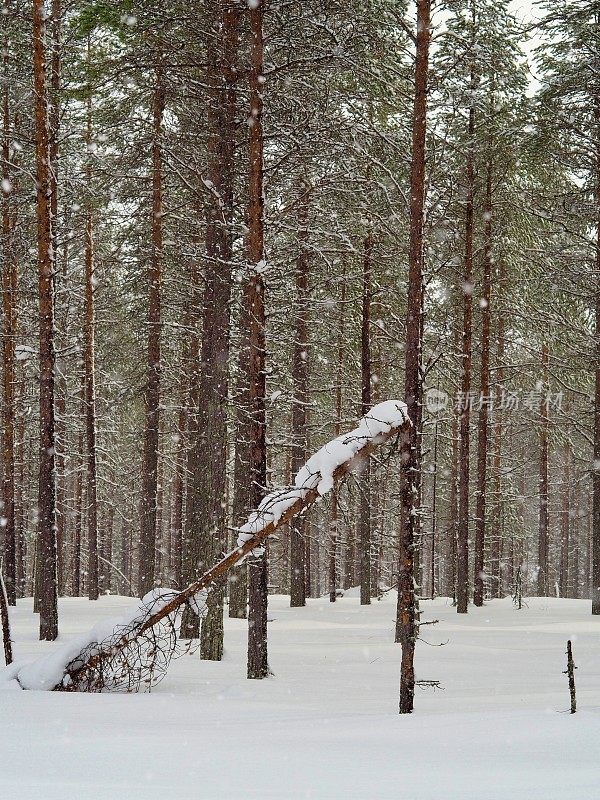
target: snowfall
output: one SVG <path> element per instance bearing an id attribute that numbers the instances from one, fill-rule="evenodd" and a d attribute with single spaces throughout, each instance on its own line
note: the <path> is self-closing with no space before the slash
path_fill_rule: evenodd
<path id="1" fill-rule="evenodd" d="M 86 694 L 21 691 L 8 683 L 0 694 L 0 797 L 15 800 L 205 800 L 271 798 L 443 800 L 596 800 L 600 795 L 600 618 L 591 618 L 588 601 L 532 598 L 521 611 L 508 600 L 494 600 L 459 617 L 447 598 L 422 602 L 423 621 L 438 619 L 439 624 L 423 626 L 417 657 L 418 679 L 440 682 L 441 688 L 417 688 L 414 715 L 398 715 L 399 645 L 393 644 L 395 593 L 361 608 L 355 589 L 332 605 L 327 598 L 309 600 L 306 609 L 289 609 L 289 597 L 269 597 L 269 658 L 273 676 L 260 682 L 245 679 L 246 621 L 226 619 L 226 650 L 223 662 L 202 662 L 197 653 L 174 660 L 164 681 L 149 694 Z M 128 612 L 133 599 L 108 595 L 96 602 L 72 598 L 60 600 L 61 635 L 58 643 L 39 643 L 31 601 L 24 599 L 11 611 L 16 660 L 26 661 L 59 646 L 69 636 L 81 634 L 103 619 Z M 578 712 L 570 715 L 565 652 L 567 638 L 572 640 L 576 665 Z"/>

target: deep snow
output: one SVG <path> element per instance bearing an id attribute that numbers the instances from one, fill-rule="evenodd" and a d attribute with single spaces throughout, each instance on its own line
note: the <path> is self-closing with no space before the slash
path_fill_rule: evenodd
<path id="1" fill-rule="evenodd" d="M 226 619 L 226 656 L 222 663 L 201 662 L 196 654 L 174 662 L 166 679 L 149 695 L 92 695 L 21 691 L 0 691 L 0 796 L 18 800 L 150 800 L 278 798 L 434 800 L 596 800 L 600 795 L 600 619 L 590 617 L 588 601 L 529 599 L 523 611 L 516 611 L 509 600 L 495 601 L 460 618 L 446 599 L 423 602 L 424 619 L 439 618 L 440 624 L 422 628 L 423 638 L 436 647 L 421 643 L 418 649 L 418 678 L 441 680 L 444 690 L 417 689 L 415 715 L 401 717 L 397 714 L 399 646 L 393 643 L 395 593 L 362 609 L 353 591 L 332 606 L 326 599 L 311 600 L 306 609 L 288 609 L 286 597 L 270 597 L 270 662 L 275 676 L 262 682 L 245 679 L 246 623 Z M 105 597 L 93 604 L 83 599 L 60 600 L 61 637 L 83 633 L 103 618 L 118 615 L 131 605 L 131 598 Z M 57 646 L 36 641 L 37 620 L 27 599 L 12 613 L 16 658 L 25 661 Z M 569 703 L 564 654 L 567 637 L 573 640 L 579 711 L 574 717 L 567 713 Z"/>

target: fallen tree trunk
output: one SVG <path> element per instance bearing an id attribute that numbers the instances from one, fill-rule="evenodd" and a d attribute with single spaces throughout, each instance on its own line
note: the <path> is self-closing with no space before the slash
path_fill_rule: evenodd
<path id="1" fill-rule="evenodd" d="M 196 594 L 209 586 L 233 566 L 254 550 L 260 547 L 264 541 L 278 529 L 316 502 L 322 495 L 316 487 L 307 490 L 304 497 L 299 497 L 292 505 L 288 507 L 277 521 L 271 521 L 253 535 L 242 544 L 225 556 L 216 564 L 196 581 L 183 590 L 159 611 L 148 620 L 145 627 L 149 627 L 155 624 L 163 618 L 176 610 Z M 398 428 L 392 428 L 389 432 L 383 433 L 368 442 L 348 461 L 338 466 L 333 473 L 333 477 L 336 481 L 343 478 L 358 469 L 361 464 L 381 445 L 398 434 Z"/>
<path id="2" fill-rule="evenodd" d="M 173 639 L 175 613 L 189 603 L 197 608 L 199 595 L 245 557 L 259 548 L 269 536 L 332 489 L 333 485 L 357 469 L 380 446 L 396 436 L 410 424 L 404 402 L 391 400 L 377 405 L 361 420 L 356 429 L 331 441 L 312 456 L 297 474 L 294 486 L 277 490 L 268 495 L 239 530 L 238 546 L 186 588 L 172 596 L 164 592 L 156 594 L 140 607 L 143 612 L 124 625 L 115 628 L 113 635 L 100 642 L 91 638 L 74 658 L 71 646 L 60 681 L 49 684 L 42 681 L 34 688 L 51 688 L 55 691 L 98 691 L 113 687 L 135 690 L 143 683 L 149 686 L 156 682 L 154 671 L 158 652 L 160 661 L 159 668 L 164 672 L 174 650 Z M 161 652 L 160 637 L 154 630 L 162 623 L 167 624 L 171 653 Z M 16 678 L 23 688 L 33 688 L 18 677 L 17 673 Z M 116 666 L 119 672 L 117 680 L 109 673 Z M 133 677 L 126 681 L 129 666 Z M 56 657 L 51 665 L 56 670 Z M 36 669 L 36 681 L 41 669 Z M 138 644 L 145 638 L 144 645 Z"/>

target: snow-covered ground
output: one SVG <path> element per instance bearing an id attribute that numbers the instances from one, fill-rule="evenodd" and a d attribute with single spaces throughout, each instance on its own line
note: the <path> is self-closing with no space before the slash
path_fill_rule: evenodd
<path id="1" fill-rule="evenodd" d="M 197 654 L 174 661 L 166 679 L 149 695 L 95 695 L 10 691 L 0 692 L 0 797 L 15 800 L 198 800 L 290 798 L 382 800 L 598 800 L 600 792 L 600 619 L 590 617 L 588 601 L 533 599 L 519 612 L 509 600 L 495 601 L 460 618 L 445 598 L 423 603 L 423 619 L 440 619 L 437 625 L 424 627 L 418 653 L 418 678 L 440 681 L 444 690 L 417 689 L 415 714 L 397 715 L 399 646 L 393 643 L 395 594 L 362 609 L 353 591 L 332 606 L 326 599 L 310 601 L 306 609 L 289 609 L 287 597 L 270 597 L 270 662 L 275 676 L 262 682 L 245 679 L 246 622 L 226 619 L 226 656 L 222 663 L 201 662 Z M 119 614 L 132 604 L 130 598 L 106 597 L 93 604 L 81 598 L 60 600 L 61 638 L 84 631 L 103 617 Z M 55 645 L 36 642 L 37 620 L 27 599 L 12 614 L 16 659 L 26 661 Z M 566 638 L 573 640 L 579 712 L 571 717 L 565 669 Z"/>

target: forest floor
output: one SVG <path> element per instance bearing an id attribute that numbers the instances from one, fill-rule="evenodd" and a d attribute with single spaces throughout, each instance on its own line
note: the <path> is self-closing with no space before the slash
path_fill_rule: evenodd
<path id="1" fill-rule="evenodd" d="M 596 800 L 600 795 L 600 618 L 591 618 L 588 601 L 531 598 L 520 612 L 508 600 L 496 600 L 459 617 L 446 598 L 423 602 L 423 620 L 439 619 L 439 624 L 422 628 L 423 643 L 418 646 L 418 679 L 441 681 L 442 689 L 417 689 L 414 715 L 397 715 L 399 647 L 393 643 L 395 593 L 362 608 L 353 590 L 334 605 L 325 599 L 311 600 L 305 609 L 289 609 L 286 596 L 270 596 L 269 647 L 273 677 L 260 682 L 245 679 L 246 622 L 226 619 L 226 654 L 222 663 L 201 662 L 196 653 L 173 662 L 166 678 L 150 695 L 96 695 L 9 691 L 0 692 L 0 796 L 17 800 L 218 800 L 235 799 L 400 800 Z M 100 617 L 122 613 L 132 599 L 110 596 L 93 603 L 81 598 L 60 600 L 61 639 L 90 628 Z M 22 600 L 12 615 L 16 660 L 28 660 L 55 645 L 36 642 L 37 624 L 30 600 Z M 573 640 L 579 713 L 570 716 L 565 653 L 567 637 Z"/>

